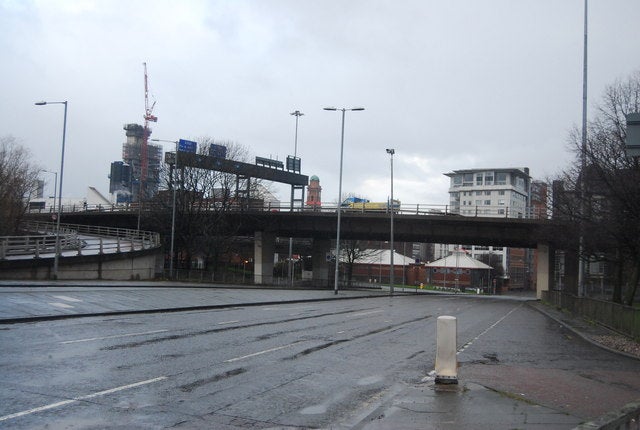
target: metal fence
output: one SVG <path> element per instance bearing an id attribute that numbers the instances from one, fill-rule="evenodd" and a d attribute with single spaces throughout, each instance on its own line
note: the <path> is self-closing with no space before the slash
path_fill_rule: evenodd
<path id="1" fill-rule="evenodd" d="M 66 256 L 128 252 L 156 248 L 161 245 L 159 233 L 108 227 L 71 224 L 60 224 L 60 250 Z M 21 229 L 33 234 L 20 236 L 8 236 L 0 237 L 0 259 L 17 259 L 22 257 L 49 258 L 55 254 L 56 240 L 56 224 L 52 222 L 41 222 L 31 221 L 22 224 Z"/>
<path id="2" fill-rule="evenodd" d="M 615 303 L 608 301 L 584 297 L 579 297 L 558 291 L 543 291 L 542 299 L 560 308 L 565 309 L 573 313 L 597 322 L 636 339 L 640 339 L 640 309 Z"/>

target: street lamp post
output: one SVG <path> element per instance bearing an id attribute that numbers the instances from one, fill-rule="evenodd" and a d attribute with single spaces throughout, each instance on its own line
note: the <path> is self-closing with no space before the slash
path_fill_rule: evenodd
<path id="1" fill-rule="evenodd" d="M 293 286 L 293 264 L 292 259 L 293 243 L 293 239 L 291 236 L 289 239 L 289 251 L 288 270 L 289 282 L 290 286 Z M 294 151 L 294 158 L 298 157 L 297 156 L 297 149 L 298 131 L 298 127 L 299 117 L 305 114 L 297 110 L 289 114 L 296 117 L 295 126 Z M 293 209 L 294 190 L 292 185 L 291 206 L 291 212 Z"/>
<path id="2" fill-rule="evenodd" d="M 174 279 L 174 254 L 175 232 L 176 204 L 176 182 L 172 175 L 172 186 L 173 190 L 172 195 L 172 216 L 171 229 L 170 252 L 170 263 L 169 272 L 170 279 Z M 165 140 L 159 139 L 150 139 L 151 141 L 173 143 L 175 144 L 175 149 L 174 172 L 177 177 L 178 161 L 178 141 Z"/>
<path id="3" fill-rule="evenodd" d="M 336 247 L 336 257 L 334 279 L 334 294 L 338 295 L 339 268 L 340 252 L 340 238 L 341 216 L 342 179 L 343 173 L 343 160 L 344 138 L 345 112 L 348 111 L 363 111 L 364 107 L 356 107 L 351 109 L 330 107 L 325 107 L 324 110 L 331 111 L 342 111 L 341 134 L 340 156 L 339 179 L 338 205 L 337 212 L 337 224 Z"/>
<path id="4" fill-rule="evenodd" d="M 42 172 L 53 174 L 55 175 L 54 180 L 54 187 L 53 206 L 53 211 L 55 212 L 56 207 L 55 200 L 56 202 L 57 190 L 57 178 L 58 174 L 59 173 L 46 170 L 42 170 Z"/>
<path id="5" fill-rule="evenodd" d="M 580 178 L 580 216 L 584 218 L 586 191 L 586 170 L 587 128 L 587 61 L 588 47 L 587 43 L 588 31 L 588 0 L 584 0 L 584 31 L 583 54 L 583 76 L 582 107 L 581 151 L 580 156 L 581 163 Z M 578 276 L 578 296 L 581 297 L 585 295 L 585 276 L 586 268 L 584 256 L 584 226 L 581 219 L 579 222 L 579 229 Z"/>
<path id="6" fill-rule="evenodd" d="M 58 203 L 56 223 L 56 241 L 54 263 L 53 274 L 53 278 L 57 280 L 58 274 L 59 260 L 61 251 L 60 246 L 60 223 L 62 206 L 61 202 L 63 182 L 65 145 L 66 135 L 67 111 L 68 101 L 62 101 L 48 102 L 46 101 L 36 102 L 35 105 L 40 106 L 51 104 L 64 104 L 63 134 L 62 135 L 61 160 L 60 165 L 60 177 L 58 195 Z"/>
<path id="7" fill-rule="evenodd" d="M 390 149 L 386 149 L 386 151 L 390 156 L 391 190 L 390 213 L 390 295 L 394 294 L 394 277 L 395 273 L 394 258 L 394 206 L 393 183 L 393 157 L 396 151 L 392 148 Z"/>

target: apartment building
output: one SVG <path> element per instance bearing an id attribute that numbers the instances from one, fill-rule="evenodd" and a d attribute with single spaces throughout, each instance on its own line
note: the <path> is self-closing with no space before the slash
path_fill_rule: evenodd
<path id="1" fill-rule="evenodd" d="M 450 178 L 449 196 L 451 213 L 456 213 L 465 216 L 521 218 L 530 216 L 531 208 L 531 178 L 529 174 L 529 168 L 490 168 L 457 170 L 444 174 Z M 494 259 L 498 256 L 504 269 L 503 282 L 513 289 L 527 289 L 532 287 L 532 266 L 533 256 L 530 250 L 517 249 L 494 246 L 480 246 L 472 244 L 434 245 L 435 258 L 443 258 L 457 248 L 465 249 L 473 258 L 488 261 L 484 255 L 488 254 L 488 259 Z"/>

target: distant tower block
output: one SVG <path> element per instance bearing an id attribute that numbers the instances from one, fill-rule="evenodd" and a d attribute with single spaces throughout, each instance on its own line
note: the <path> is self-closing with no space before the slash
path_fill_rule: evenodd
<path id="1" fill-rule="evenodd" d="M 310 179 L 309 185 L 307 187 L 307 198 L 306 205 L 313 207 L 321 207 L 321 192 L 322 188 L 319 184 L 319 176 L 313 175 Z"/>

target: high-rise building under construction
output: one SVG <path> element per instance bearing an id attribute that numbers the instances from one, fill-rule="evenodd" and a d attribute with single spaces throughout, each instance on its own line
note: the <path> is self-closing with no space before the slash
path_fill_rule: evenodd
<path id="1" fill-rule="evenodd" d="M 124 129 L 126 133 L 127 140 L 123 145 L 122 158 L 123 162 L 129 165 L 131 170 L 131 201 L 136 202 L 147 199 L 152 197 L 158 192 L 159 184 L 160 172 L 162 161 L 162 145 L 147 143 L 144 146 L 145 129 L 142 125 L 136 124 L 125 124 Z M 151 133 L 150 128 L 147 133 Z"/>

